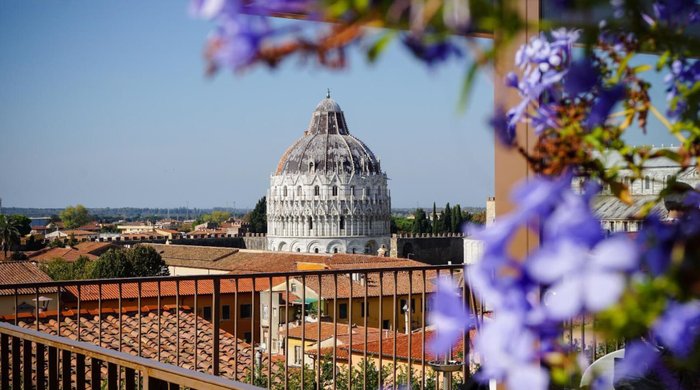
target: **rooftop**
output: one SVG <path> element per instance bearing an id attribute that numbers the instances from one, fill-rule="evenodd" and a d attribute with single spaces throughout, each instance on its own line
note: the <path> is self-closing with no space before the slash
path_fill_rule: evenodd
<path id="1" fill-rule="evenodd" d="M 0 264 L 0 288 L 4 285 L 17 284 L 27 284 L 45 282 L 50 282 L 53 280 L 37 266 L 31 262 L 21 261 L 2 261 Z M 37 288 L 21 288 L 16 291 L 20 294 L 36 294 Z M 43 287 L 38 289 L 39 294 L 52 293 L 56 293 L 56 287 Z M 0 296 L 7 295 L 15 295 L 14 290 L 4 290 L 0 289 Z"/>
<path id="2" fill-rule="evenodd" d="M 135 355 L 139 355 L 139 320 L 141 332 L 140 338 L 141 356 L 171 364 L 177 364 L 179 335 L 179 366 L 188 369 L 195 369 L 202 372 L 210 373 L 212 366 L 212 348 L 213 324 L 197 316 L 186 305 L 178 309 L 172 306 L 163 306 L 159 317 L 157 308 L 142 306 L 140 315 L 137 307 L 124 308 L 121 314 L 112 309 L 103 309 L 101 314 L 96 310 L 82 310 L 79 317 L 75 311 L 69 310 L 61 312 L 60 335 L 77 341 L 78 321 L 80 322 L 81 341 L 92 343 L 107 348 Z M 232 379 L 243 380 L 250 369 L 253 353 L 250 345 L 220 329 L 220 375 Z M 59 324 L 56 319 L 57 312 L 40 313 L 39 330 L 46 333 L 57 335 L 59 330 Z M 18 326 L 33 329 L 37 326 L 35 320 L 31 315 L 20 316 Z M 13 321 L 15 316 L 5 316 L 0 319 L 7 321 Z M 198 362 L 195 368 L 195 354 Z M 195 332 L 198 338 L 195 344 Z M 157 351 L 160 347 L 160 357 Z M 238 364 L 236 373 L 236 360 Z"/>

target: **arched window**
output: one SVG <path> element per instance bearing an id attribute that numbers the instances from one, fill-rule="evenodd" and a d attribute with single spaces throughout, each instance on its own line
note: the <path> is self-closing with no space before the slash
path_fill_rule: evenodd
<path id="1" fill-rule="evenodd" d="M 309 172 L 314 172 L 314 164 L 313 162 L 309 162 Z"/>
<path id="2" fill-rule="evenodd" d="M 338 188 L 337 186 L 333 186 L 332 189 L 332 194 L 333 196 L 337 196 L 338 194 Z"/>
<path id="3" fill-rule="evenodd" d="M 312 217 L 308 217 L 308 222 L 309 230 L 312 230 L 313 228 L 313 221 Z"/>
<path id="4" fill-rule="evenodd" d="M 649 176 L 646 176 L 644 180 L 644 188 L 647 190 L 651 189 L 651 181 Z"/>
<path id="5" fill-rule="evenodd" d="M 319 253 L 319 249 L 318 248 L 314 248 L 314 253 Z"/>
<path id="6" fill-rule="evenodd" d="M 283 196 L 286 197 L 287 197 L 288 193 L 287 192 L 287 188 L 285 185 L 283 188 Z"/>
<path id="7" fill-rule="evenodd" d="M 302 188 L 303 187 L 299 186 L 297 188 L 297 196 L 301 196 L 302 194 Z"/>
<path id="8" fill-rule="evenodd" d="M 334 249 L 334 253 L 338 253 L 338 249 L 336 246 Z"/>
<path id="9" fill-rule="evenodd" d="M 320 189 L 318 185 L 316 186 L 314 186 L 314 194 L 315 196 L 319 196 L 320 194 Z"/>
<path id="10" fill-rule="evenodd" d="M 345 220 L 344 216 L 340 216 L 339 223 L 339 229 L 343 230 L 344 228 L 345 230 Z"/>

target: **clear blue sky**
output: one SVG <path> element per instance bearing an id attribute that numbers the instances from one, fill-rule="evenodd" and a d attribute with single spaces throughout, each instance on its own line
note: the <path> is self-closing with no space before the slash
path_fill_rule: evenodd
<path id="1" fill-rule="evenodd" d="M 238 76 L 225 72 L 212 79 L 203 76 L 202 46 L 211 24 L 189 18 L 185 1 L 160 0 L 96 1 L 3 0 L 0 4 L 0 193 L 4 206 L 29 207 L 62 207 L 79 202 L 89 207 L 177 207 L 189 202 L 190 207 L 235 206 L 250 207 L 264 194 L 281 153 L 304 132 L 312 111 L 328 87 L 345 112 L 351 132 L 365 142 L 380 158 L 389 176 L 393 207 L 430 207 L 433 201 L 481 207 L 493 190 L 493 138 L 485 123 L 492 110 L 492 84 L 489 72 L 479 75 L 468 111 L 458 115 L 456 104 L 467 61 L 456 61 L 432 71 L 414 60 L 401 48 L 393 45 L 376 66 L 368 65 L 358 50 L 353 52 L 349 69 L 331 72 L 293 59 L 274 71 L 260 68 Z M 657 135 L 640 138 L 639 142 L 668 143 L 672 140 Z"/>

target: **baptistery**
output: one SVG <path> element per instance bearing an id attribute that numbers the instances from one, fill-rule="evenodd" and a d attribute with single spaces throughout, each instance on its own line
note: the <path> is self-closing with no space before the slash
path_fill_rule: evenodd
<path id="1" fill-rule="evenodd" d="M 308 127 L 300 138 L 284 152 L 270 181 L 270 186 L 267 194 L 268 250 L 279 251 L 319 253 L 358 253 L 377 254 L 388 250 L 390 243 L 390 194 L 387 184 L 387 175 L 382 171 L 380 161 L 362 141 L 350 134 L 344 114 L 337 102 L 331 99 L 329 92 L 313 112 Z"/>

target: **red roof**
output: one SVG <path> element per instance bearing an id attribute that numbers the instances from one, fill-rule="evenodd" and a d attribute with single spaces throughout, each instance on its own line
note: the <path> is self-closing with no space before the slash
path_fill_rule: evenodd
<path id="1" fill-rule="evenodd" d="M 80 285 L 80 301 L 97 301 L 101 295 L 101 300 L 118 300 L 120 295 L 118 283 L 111 283 L 105 279 L 100 289 L 100 285 Z M 253 290 L 252 278 L 240 278 L 237 288 L 234 279 L 221 279 L 220 294 L 247 293 Z M 121 283 L 121 297 L 127 300 L 139 297 L 139 288 L 138 283 L 133 282 Z M 160 297 L 166 297 L 176 296 L 178 291 L 177 281 L 168 280 L 160 282 Z M 158 282 L 154 281 L 141 282 L 141 298 L 150 298 L 158 296 Z M 195 294 L 195 281 L 191 280 L 179 281 L 179 296 L 191 296 Z M 198 281 L 197 294 L 201 295 L 213 294 L 213 284 L 211 279 Z M 259 292 L 269 289 L 269 278 L 255 278 L 255 291 Z M 78 296 L 78 286 L 66 286 L 67 290 L 76 297 Z M 272 286 L 284 282 L 284 277 L 272 278 Z"/>

